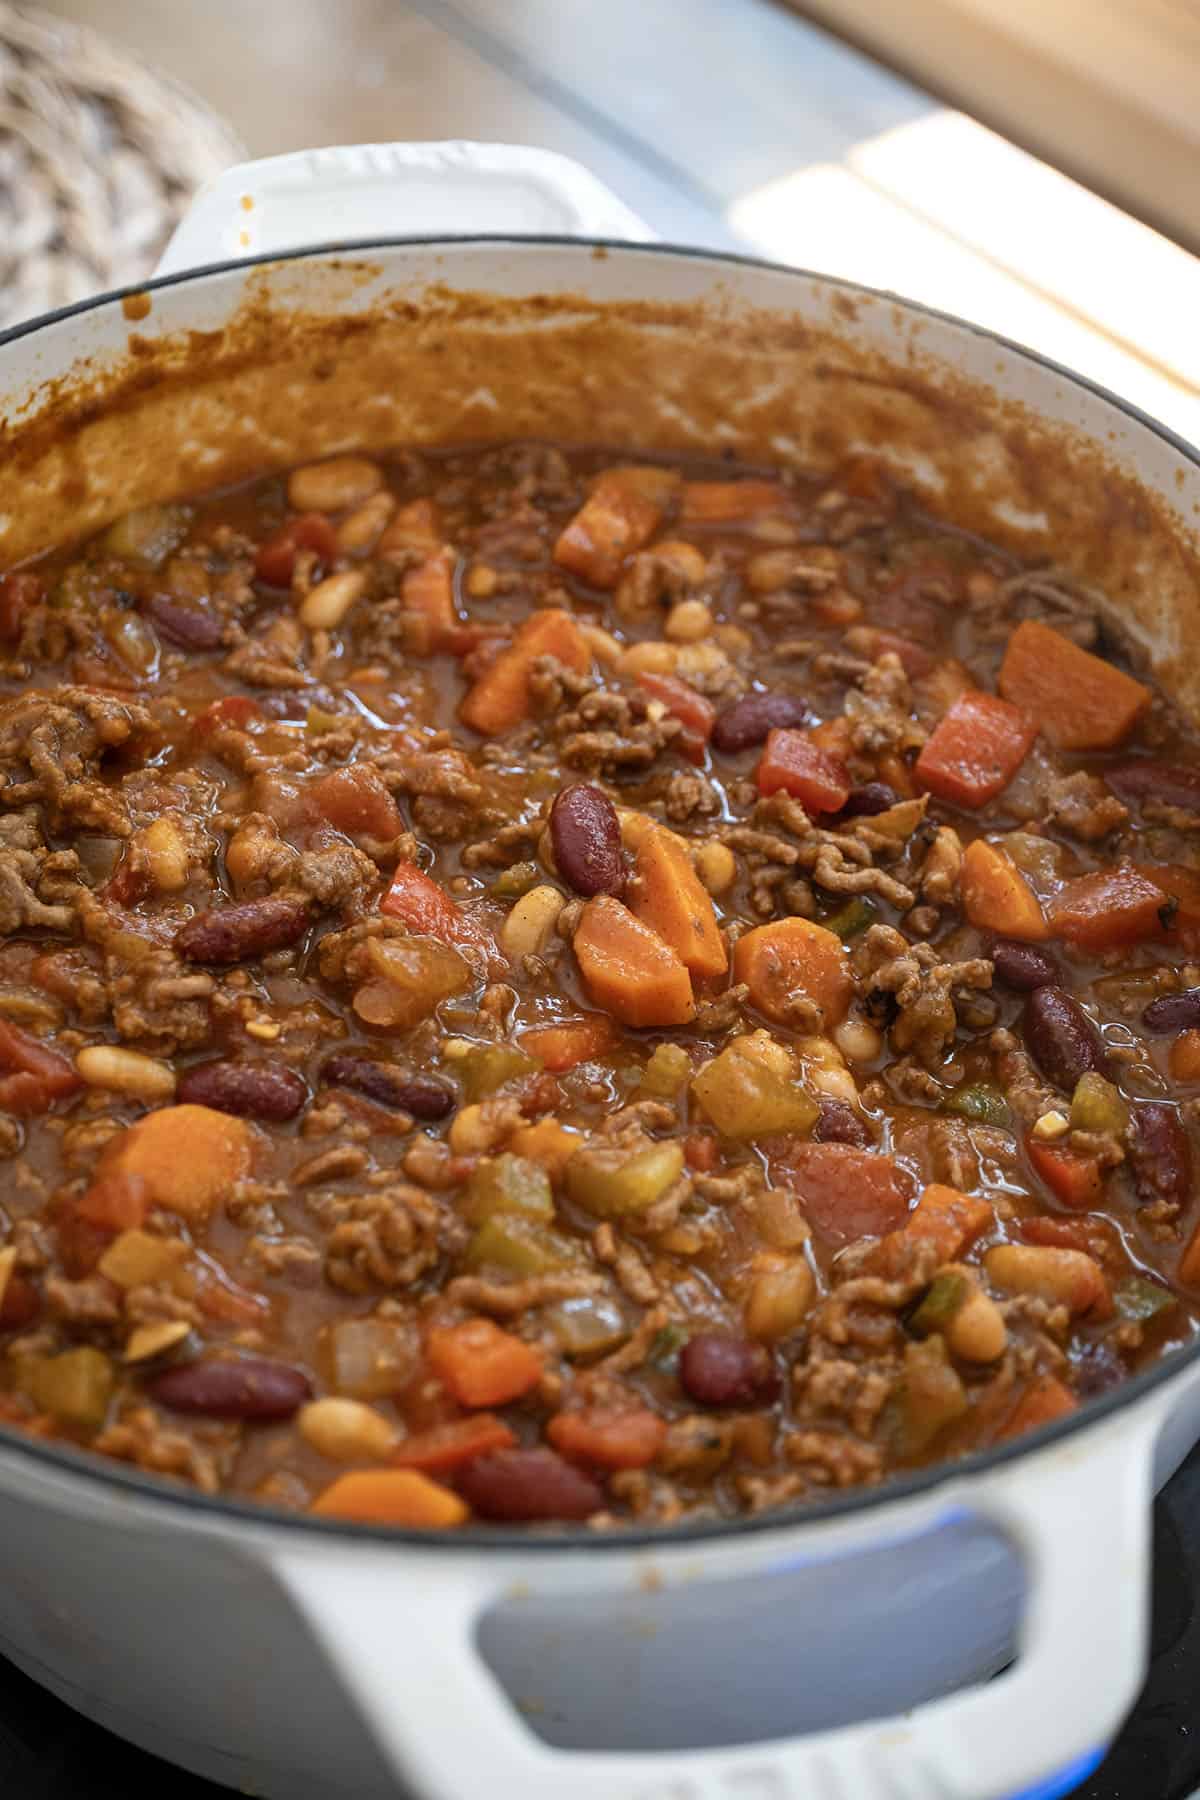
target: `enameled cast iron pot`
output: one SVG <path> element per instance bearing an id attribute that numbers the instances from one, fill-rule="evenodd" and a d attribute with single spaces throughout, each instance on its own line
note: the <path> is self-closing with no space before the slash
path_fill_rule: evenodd
<path id="1" fill-rule="evenodd" d="M 196 1772 L 277 1800 L 374 1800 L 400 1792 L 444 1800 L 1049 1800 L 1085 1777 L 1132 1702 L 1144 1673 L 1151 1496 L 1200 1434 L 1200 1345 L 1031 1438 L 885 1487 L 750 1521 L 615 1535 L 470 1530 L 444 1538 L 352 1528 L 199 1496 L 124 1467 L 0 1430 L 0 1652 L 94 1720 Z M 318 153 L 231 172 L 179 234 L 167 274 L 142 295 L 108 296 L 13 331 L 0 342 L 0 568 L 139 505 L 350 447 L 538 436 L 639 448 L 719 450 L 822 467 L 859 448 L 888 455 L 948 513 L 1100 585 L 1159 679 L 1186 705 L 1200 705 L 1200 672 L 1187 656 L 1200 604 L 1192 525 L 1200 507 L 1197 454 L 1118 400 L 999 338 L 893 298 L 756 262 L 646 246 L 637 223 L 579 170 L 538 153 L 427 146 Z M 394 239 L 447 221 L 504 235 Z M 350 246 L 293 248 L 350 234 Z"/>

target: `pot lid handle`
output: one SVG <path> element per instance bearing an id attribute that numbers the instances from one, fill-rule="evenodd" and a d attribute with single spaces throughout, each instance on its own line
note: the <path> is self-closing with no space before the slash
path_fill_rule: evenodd
<path id="1" fill-rule="evenodd" d="M 201 189 L 170 241 L 157 269 L 161 276 L 206 265 L 349 241 L 474 235 L 580 237 L 648 241 L 654 234 L 614 194 L 577 162 L 542 148 L 459 141 L 342 146 L 292 153 L 234 166 Z"/>

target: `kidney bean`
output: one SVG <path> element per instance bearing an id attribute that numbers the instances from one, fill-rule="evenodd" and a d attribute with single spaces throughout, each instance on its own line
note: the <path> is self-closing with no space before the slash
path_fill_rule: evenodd
<path id="1" fill-rule="evenodd" d="M 879 815 L 897 803 L 899 796 L 888 784 L 881 782 L 869 782 L 853 789 L 841 812 L 841 817 L 846 819 Z"/>
<path id="2" fill-rule="evenodd" d="M 253 900 L 198 913 L 183 926 L 175 937 L 175 946 L 181 955 L 191 961 L 221 964 L 234 964 L 295 943 L 305 932 L 309 923 L 308 908 L 302 901 L 273 897 Z"/>
<path id="3" fill-rule="evenodd" d="M 1103 1073 L 1106 1061 L 1101 1041 L 1095 1028 L 1076 1001 L 1061 988 L 1047 985 L 1035 988 L 1026 1003 L 1024 1018 L 1024 1036 L 1032 1057 L 1048 1080 L 1067 1093 L 1072 1092 L 1080 1077 L 1087 1071 Z"/>
<path id="4" fill-rule="evenodd" d="M 1153 759 L 1141 759 L 1104 770 L 1104 779 L 1121 800 L 1129 804 L 1139 805 L 1149 802 L 1156 802 L 1200 813 L 1200 767 Z"/>
<path id="5" fill-rule="evenodd" d="M 228 1060 L 202 1063 L 187 1070 L 178 1081 L 176 1096 L 181 1103 L 198 1104 L 238 1116 L 280 1122 L 293 1118 L 303 1107 L 308 1097 L 308 1086 L 296 1072 L 278 1063 L 244 1063 Z"/>
<path id="6" fill-rule="evenodd" d="M 805 701 L 797 696 L 768 692 L 747 695 L 722 711 L 714 722 L 710 740 L 715 748 L 724 753 L 734 753 L 764 743 L 770 731 L 779 728 L 802 728 L 813 723 L 815 716 Z"/>
<path id="7" fill-rule="evenodd" d="M 209 650 L 221 645 L 224 629 L 223 622 L 219 617 L 196 606 L 183 603 L 165 595 L 153 595 L 145 602 L 144 610 L 162 636 L 181 648 L 193 650 Z"/>
<path id="8" fill-rule="evenodd" d="M 168 1369 L 147 1384 L 153 1400 L 178 1412 L 227 1418 L 268 1420 L 291 1417 L 312 1395 L 311 1381 L 303 1371 L 285 1364 L 256 1358 L 240 1357 L 202 1360 Z"/>
<path id="9" fill-rule="evenodd" d="M 1058 965 L 1049 954 L 1027 943 L 999 938 L 992 946 L 991 954 L 995 979 L 1010 988 L 1025 992 L 1057 984 L 1060 976 Z"/>
<path id="10" fill-rule="evenodd" d="M 1128 1152 L 1139 1204 L 1146 1205 L 1159 1200 L 1180 1204 L 1188 1200 L 1191 1183 L 1191 1145 L 1175 1109 L 1167 1103 L 1151 1101 L 1137 1106 L 1132 1113 Z"/>
<path id="11" fill-rule="evenodd" d="M 1126 1380 L 1128 1372 L 1120 1356 L 1108 1345 L 1102 1342 L 1094 1342 L 1084 1346 L 1074 1358 L 1074 1382 L 1077 1392 L 1084 1398 L 1094 1398 L 1119 1386 Z"/>
<path id="12" fill-rule="evenodd" d="M 14 1273 L 8 1278 L 0 1304 L 0 1330 L 22 1329 L 34 1322 L 41 1310 L 41 1296 L 33 1284 L 20 1274 Z"/>
<path id="13" fill-rule="evenodd" d="M 406 1073 L 400 1069 L 372 1058 L 350 1054 L 330 1056 L 321 1068 L 323 1082 L 353 1090 L 381 1105 L 407 1112 L 424 1121 L 436 1121 L 446 1116 L 454 1108 L 455 1098 L 452 1090 L 434 1078 Z"/>
<path id="14" fill-rule="evenodd" d="M 626 875 L 619 824 L 614 806 L 601 789 L 585 783 L 575 783 L 559 792 L 550 814 L 550 832 L 555 860 L 561 876 L 577 893 L 588 897 L 600 894 L 619 895 L 624 890 Z"/>
<path id="15" fill-rule="evenodd" d="M 1142 1015 L 1142 1023 L 1147 1030 L 1157 1034 L 1173 1034 L 1200 1026 L 1200 988 L 1193 988 L 1176 993 L 1164 995 L 1148 1004 Z"/>
<path id="16" fill-rule="evenodd" d="M 691 1399 L 702 1405 L 716 1407 L 748 1406 L 770 1398 L 777 1387 L 777 1378 L 769 1353 L 762 1345 L 729 1333 L 706 1332 L 693 1335 L 680 1353 L 678 1369 L 680 1383 Z"/>
<path id="17" fill-rule="evenodd" d="M 865 1122 L 846 1103 L 824 1097 L 819 1102 L 819 1114 L 813 1133 L 816 1141 L 842 1143 L 868 1149 L 874 1141 Z"/>
<path id="18" fill-rule="evenodd" d="M 581 1520 L 602 1509 L 605 1497 L 598 1483 L 549 1448 L 505 1450 L 477 1458 L 462 1471 L 457 1486 L 474 1511 L 489 1520 L 511 1522 L 550 1520 Z"/>

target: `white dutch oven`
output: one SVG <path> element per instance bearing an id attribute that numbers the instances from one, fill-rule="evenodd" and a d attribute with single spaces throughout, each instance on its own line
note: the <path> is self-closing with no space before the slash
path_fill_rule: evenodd
<path id="1" fill-rule="evenodd" d="M 97 1722 L 201 1775 L 280 1800 L 373 1800 L 399 1792 L 450 1800 L 1016 1800 L 1065 1794 L 1097 1761 L 1136 1695 L 1144 1672 L 1151 1497 L 1200 1434 L 1200 1360 L 1188 1350 L 1033 1440 L 809 1510 L 736 1524 L 602 1538 L 471 1531 L 447 1539 L 359 1530 L 195 1496 L 130 1470 L 0 1431 L 0 1652 Z M 1200 471 L 1191 451 L 1114 399 L 999 339 L 893 299 L 758 263 L 648 247 L 564 242 L 564 233 L 636 240 L 642 228 L 581 171 L 539 153 L 428 147 L 319 153 L 231 172 L 179 232 L 164 279 L 142 296 L 108 297 L 21 329 L 0 342 L 0 567 L 141 502 L 345 446 L 542 434 L 643 447 L 733 449 L 820 464 L 863 445 L 897 456 L 953 509 L 1102 581 L 1163 682 L 1194 703 L 1199 675 L 1183 651 L 1199 601 L 1188 522 L 1200 506 Z M 349 236 L 385 240 L 179 273 L 186 265 Z M 501 237 L 395 242 L 388 232 L 444 229 L 446 216 Z"/>

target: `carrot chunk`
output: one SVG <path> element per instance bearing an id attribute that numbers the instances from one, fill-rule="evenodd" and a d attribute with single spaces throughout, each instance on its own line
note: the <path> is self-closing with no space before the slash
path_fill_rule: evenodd
<path id="1" fill-rule="evenodd" d="M 479 1318 L 429 1332 L 427 1351 L 430 1366 L 458 1402 L 466 1406 L 493 1407 L 517 1399 L 537 1385 L 543 1373 L 542 1357 L 522 1340 L 496 1326 L 491 1320 Z"/>
<path id="2" fill-rule="evenodd" d="M 1006 789 L 1035 739 L 1038 726 L 1014 705 L 981 690 L 969 690 L 954 701 L 922 749 L 914 769 L 918 782 L 938 797 L 967 808 L 980 807 Z"/>
<path id="3" fill-rule="evenodd" d="M 694 976 L 713 979 L 727 971 L 728 957 L 711 898 L 696 874 L 686 850 L 674 834 L 654 828 L 643 837 L 635 858 L 635 885 L 631 897 L 632 911 L 671 947 Z"/>
<path id="4" fill-rule="evenodd" d="M 534 664 L 540 656 L 552 656 L 578 674 L 586 673 L 591 661 L 591 650 L 571 615 L 561 609 L 547 608 L 533 613 L 518 630 L 509 649 L 502 651 L 472 686 L 458 709 L 463 722 L 483 736 L 493 736 L 512 729 L 531 715 L 529 680 Z"/>
<path id="5" fill-rule="evenodd" d="M 745 523 L 786 510 L 787 494 L 778 484 L 764 480 L 746 479 L 735 481 L 690 481 L 684 483 L 681 494 L 681 518 L 684 523 L 717 525 Z"/>
<path id="6" fill-rule="evenodd" d="M 1036 1378 L 1025 1391 L 998 1434 L 998 1441 L 1006 1441 L 1048 1423 L 1077 1409 L 1078 1401 L 1068 1388 L 1054 1376 L 1045 1374 Z"/>
<path id="7" fill-rule="evenodd" d="M 315 1515 L 341 1518 L 363 1523 L 412 1528 L 446 1529 L 461 1525 L 469 1516 L 469 1508 L 457 1494 L 414 1469 L 355 1470 L 339 1477 L 320 1494 L 309 1510 Z"/>
<path id="8" fill-rule="evenodd" d="M 809 733 L 789 728 L 777 728 L 769 732 L 756 773 L 756 780 L 760 794 L 767 796 L 781 790 L 799 799 L 810 812 L 819 814 L 839 811 L 847 802 L 851 786 L 850 778 L 840 758 L 817 743 Z"/>
<path id="9" fill-rule="evenodd" d="M 1042 941 L 1050 935 L 1040 904 L 1025 878 L 1005 851 L 979 838 L 969 844 L 964 854 L 961 876 L 961 889 L 965 914 L 972 924 L 1010 938 L 1031 942 Z"/>
<path id="10" fill-rule="evenodd" d="M 925 1187 L 904 1227 L 908 1236 L 934 1242 L 943 1261 L 953 1261 L 961 1257 L 974 1241 L 995 1222 L 992 1205 L 983 1198 L 967 1195 L 952 1187 L 941 1184 L 931 1184 Z"/>
<path id="11" fill-rule="evenodd" d="M 1107 749 L 1120 745 L 1129 734 L 1150 700 L 1150 689 L 1039 621 L 1027 620 L 1020 624 L 1010 639 L 997 682 L 1001 693 L 1030 716 L 1055 747 L 1071 750 Z"/>
<path id="12" fill-rule="evenodd" d="M 82 1080 L 72 1063 L 64 1056 L 4 1019 L 0 1021 L 0 1108 L 24 1116 L 48 1112 L 57 1099 L 69 1097 L 83 1086 Z"/>
<path id="13" fill-rule="evenodd" d="M 589 996 L 623 1023 L 633 1026 L 664 1026 L 688 1023 L 696 1013 L 688 970 L 674 950 L 653 929 L 611 896 L 599 895 L 586 903 L 572 943 Z"/>
<path id="14" fill-rule="evenodd" d="M 520 1034 L 519 1042 L 522 1049 L 539 1059 L 545 1069 L 554 1073 L 564 1072 L 580 1063 L 604 1055 L 615 1043 L 618 1034 L 612 1021 L 606 1014 L 594 1014 L 550 1026 L 533 1028 Z"/>
<path id="15" fill-rule="evenodd" d="M 1171 917 L 1170 897 L 1148 877 L 1127 865 L 1083 876 L 1067 882 L 1050 907 L 1049 922 L 1053 934 L 1091 950 L 1101 950 L 1134 944 L 1162 934 L 1165 921 Z"/>
<path id="16" fill-rule="evenodd" d="M 1192 1082 L 1200 1080 L 1200 1030 L 1191 1029 L 1182 1032 L 1172 1045 L 1169 1054 L 1169 1066 L 1172 1077 L 1179 1082 Z"/>
<path id="17" fill-rule="evenodd" d="M 794 1189 L 809 1220 L 834 1244 L 847 1244 L 863 1236 L 880 1236 L 895 1231 L 907 1217 L 909 1193 L 894 1157 L 842 1144 L 805 1142 L 791 1147 L 781 1172 Z"/>
<path id="18" fill-rule="evenodd" d="M 666 1437 L 666 1423 L 647 1408 L 596 1408 L 559 1412 L 549 1422 L 546 1433 L 551 1442 L 563 1455 L 610 1469 L 632 1469 L 644 1467 L 653 1461 Z"/>
<path id="19" fill-rule="evenodd" d="M 1102 1170 L 1098 1158 L 1030 1138 L 1026 1146 L 1032 1167 L 1062 1204 L 1076 1211 L 1090 1211 L 1102 1201 L 1104 1187 Z"/>
<path id="20" fill-rule="evenodd" d="M 624 560 L 648 541 L 662 520 L 662 507 L 617 473 L 600 480 L 584 504 L 560 534 L 553 551 L 554 560 L 593 587 L 609 590 L 616 585 Z"/>
<path id="21" fill-rule="evenodd" d="M 751 1002 L 769 1018 L 783 1024 L 791 1020 L 791 1002 L 800 995 L 820 1006 L 827 1030 L 843 1021 L 855 989 L 846 945 L 832 932 L 810 921 L 796 917 L 775 921 L 747 932 L 734 946 L 734 980 L 749 985 Z"/>
<path id="22" fill-rule="evenodd" d="M 98 1165 L 97 1174 L 141 1177 L 150 1204 L 179 1214 L 190 1221 L 202 1221 L 235 1183 L 250 1176 L 254 1139 L 253 1129 L 242 1119 L 202 1105 L 182 1104 L 159 1108 L 127 1128 L 105 1148 Z"/>
<path id="23" fill-rule="evenodd" d="M 426 1474 L 442 1474 L 459 1468 L 482 1455 L 514 1447 L 518 1441 L 515 1434 L 501 1418 L 488 1411 L 465 1418 L 446 1422 L 410 1436 L 399 1444 L 390 1459 L 394 1466 L 419 1470 Z"/>
<path id="24" fill-rule="evenodd" d="M 680 752 L 694 762 L 701 762 L 704 749 L 710 738 L 716 715 L 715 709 L 709 700 L 684 680 L 671 675 L 644 672 L 638 676 L 638 684 L 654 699 L 661 701 L 670 716 L 679 720 L 684 728 L 677 742 Z"/>
<path id="25" fill-rule="evenodd" d="M 1131 866 L 1141 876 L 1162 890 L 1168 899 L 1175 902 L 1174 910 L 1170 913 L 1166 941 L 1193 948 L 1200 944 L 1200 872 L 1185 866 L 1135 863 Z"/>

